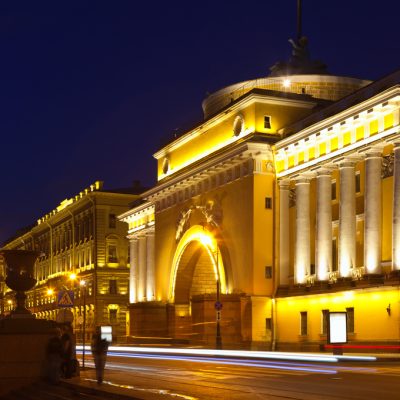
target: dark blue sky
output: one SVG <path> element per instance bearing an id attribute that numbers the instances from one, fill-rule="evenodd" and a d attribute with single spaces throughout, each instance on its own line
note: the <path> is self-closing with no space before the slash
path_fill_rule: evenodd
<path id="1" fill-rule="evenodd" d="M 32 223 L 39 217 L 56 207 L 62 200 L 75 194 L 97 179 L 104 180 L 106 188 L 129 186 L 134 179 L 140 179 L 148 186 L 155 182 L 155 161 L 151 156 L 165 141 L 171 139 L 174 129 L 189 126 L 202 118 L 201 102 L 207 91 L 211 92 L 234 82 L 266 76 L 269 67 L 277 61 L 287 59 L 291 53 L 288 38 L 296 36 L 296 1 L 189 1 L 150 2 L 94 1 L 88 2 L 28 2 L 23 5 L 0 6 L 0 28 L 1 70 L 0 107 L 1 157 L 0 242 L 12 235 L 19 228 Z M 308 36 L 312 57 L 325 61 L 333 74 L 373 79 L 379 78 L 400 67 L 400 47 L 398 23 L 400 5 L 398 1 L 369 2 L 358 0 L 315 1 L 303 0 L 303 33 Z"/>

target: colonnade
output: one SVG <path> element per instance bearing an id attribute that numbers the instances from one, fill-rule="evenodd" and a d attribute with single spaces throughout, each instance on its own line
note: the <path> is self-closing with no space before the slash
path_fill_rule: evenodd
<path id="1" fill-rule="evenodd" d="M 300 174 L 293 178 L 295 182 L 296 210 L 294 256 L 294 283 L 299 284 L 307 283 L 311 276 L 311 266 L 310 181 L 316 178 L 316 221 L 315 244 L 315 275 L 314 279 L 322 281 L 329 281 L 332 271 L 332 200 L 331 196 L 332 180 L 331 174 L 334 167 L 339 169 L 340 188 L 339 209 L 339 219 L 338 276 L 343 277 L 352 277 L 356 271 L 356 200 L 355 167 L 357 162 L 364 158 L 365 162 L 364 221 L 364 274 L 381 274 L 381 269 L 382 183 L 381 178 L 383 146 L 376 146 L 366 150 L 364 154 L 345 158 L 333 164 Z M 290 190 L 290 179 L 281 179 L 279 183 L 280 205 L 280 284 L 286 286 L 289 282 L 290 261 L 289 214 Z M 392 270 L 400 270 L 400 142 L 394 144 L 394 156 L 392 240 Z"/>
<path id="2" fill-rule="evenodd" d="M 129 302 L 134 303 L 144 301 L 150 301 L 155 300 L 155 260 L 154 256 L 155 248 L 155 243 L 154 230 L 149 230 L 145 232 L 130 238 L 129 237 L 130 249 L 130 267 Z"/>

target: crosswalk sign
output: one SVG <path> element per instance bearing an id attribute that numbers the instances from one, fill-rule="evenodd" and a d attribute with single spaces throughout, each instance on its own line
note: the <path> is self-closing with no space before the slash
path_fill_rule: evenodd
<path id="1" fill-rule="evenodd" d="M 73 307 L 74 305 L 74 292 L 71 290 L 63 290 L 58 293 L 58 307 L 64 308 Z"/>

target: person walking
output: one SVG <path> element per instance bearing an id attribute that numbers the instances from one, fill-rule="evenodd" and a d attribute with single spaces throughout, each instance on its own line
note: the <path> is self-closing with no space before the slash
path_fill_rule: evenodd
<path id="1" fill-rule="evenodd" d="M 73 352 L 73 348 L 71 336 L 69 332 L 65 332 L 61 337 L 62 349 L 62 370 L 64 378 L 68 379 L 72 377 L 72 366 Z"/>
<path id="2" fill-rule="evenodd" d="M 101 328 L 97 327 L 95 332 L 93 335 L 91 343 L 91 350 L 94 360 L 96 372 L 96 378 L 99 385 L 103 382 L 104 372 L 108 347 L 109 344 L 107 340 L 101 338 Z"/>
<path id="3" fill-rule="evenodd" d="M 63 353 L 63 349 L 61 339 L 61 331 L 58 327 L 55 332 L 55 335 L 50 338 L 47 347 L 47 374 L 49 381 L 53 384 L 59 384 L 61 376 L 61 370 Z"/>

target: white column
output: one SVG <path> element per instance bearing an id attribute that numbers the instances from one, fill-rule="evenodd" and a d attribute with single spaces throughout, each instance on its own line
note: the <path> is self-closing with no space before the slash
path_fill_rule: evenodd
<path id="1" fill-rule="evenodd" d="M 279 225 L 280 232 L 279 241 L 279 259 L 280 263 L 279 270 L 279 285 L 287 285 L 289 282 L 289 268 L 290 260 L 289 253 L 290 255 L 289 230 L 289 204 L 290 180 L 280 180 L 279 183 L 280 214 Z"/>
<path id="2" fill-rule="evenodd" d="M 295 282 L 299 284 L 306 282 L 306 276 L 309 275 L 310 267 L 310 180 L 305 177 L 301 177 L 296 180 L 296 234 L 295 257 Z"/>
<path id="3" fill-rule="evenodd" d="M 138 266 L 139 264 L 138 273 L 138 286 L 137 297 L 138 301 L 146 301 L 146 277 L 147 273 L 146 269 L 147 257 L 147 249 L 146 236 L 139 237 L 138 250 Z"/>
<path id="4" fill-rule="evenodd" d="M 129 303 L 137 303 L 137 293 L 138 287 L 137 289 L 138 267 L 138 241 L 135 237 L 129 240 L 130 248 L 130 269 L 129 292 Z"/>
<path id="5" fill-rule="evenodd" d="M 340 191 L 339 214 L 339 269 L 341 277 L 349 277 L 351 273 L 351 268 L 355 267 L 356 263 L 356 212 L 355 189 L 355 162 L 351 161 L 344 161 L 339 165 L 340 171 Z"/>
<path id="6" fill-rule="evenodd" d="M 400 270 L 400 142 L 396 142 L 398 143 L 394 143 L 394 164 L 393 187 L 393 211 L 392 234 L 392 270 Z"/>
<path id="7" fill-rule="evenodd" d="M 155 241 L 154 232 L 150 232 L 146 235 L 147 237 L 147 284 L 146 293 L 147 301 L 151 301 L 155 299 L 155 259 L 154 255 L 155 247 Z"/>
<path id="8" fill-rule="evenodd" d="M 328 275 L 332 268 L 332 216 L 331 195 L 332 189 L 331 174 L 330 170 L 322 169 L 317 172 L 317 189 L 316 220 L 316 270 L 317 280 L 323 281 L 328 280 Z"/>
<path id="9" fill-rule="evenodd" d="M 382 164 L 381 151 L 377 150 L 367 152 L 365 162 L 365 182 L 364 205 L 364 260 L 365 272 L 368 274 L 377 274 L 381 273 L 381 186 L 381 170 Z"/>

